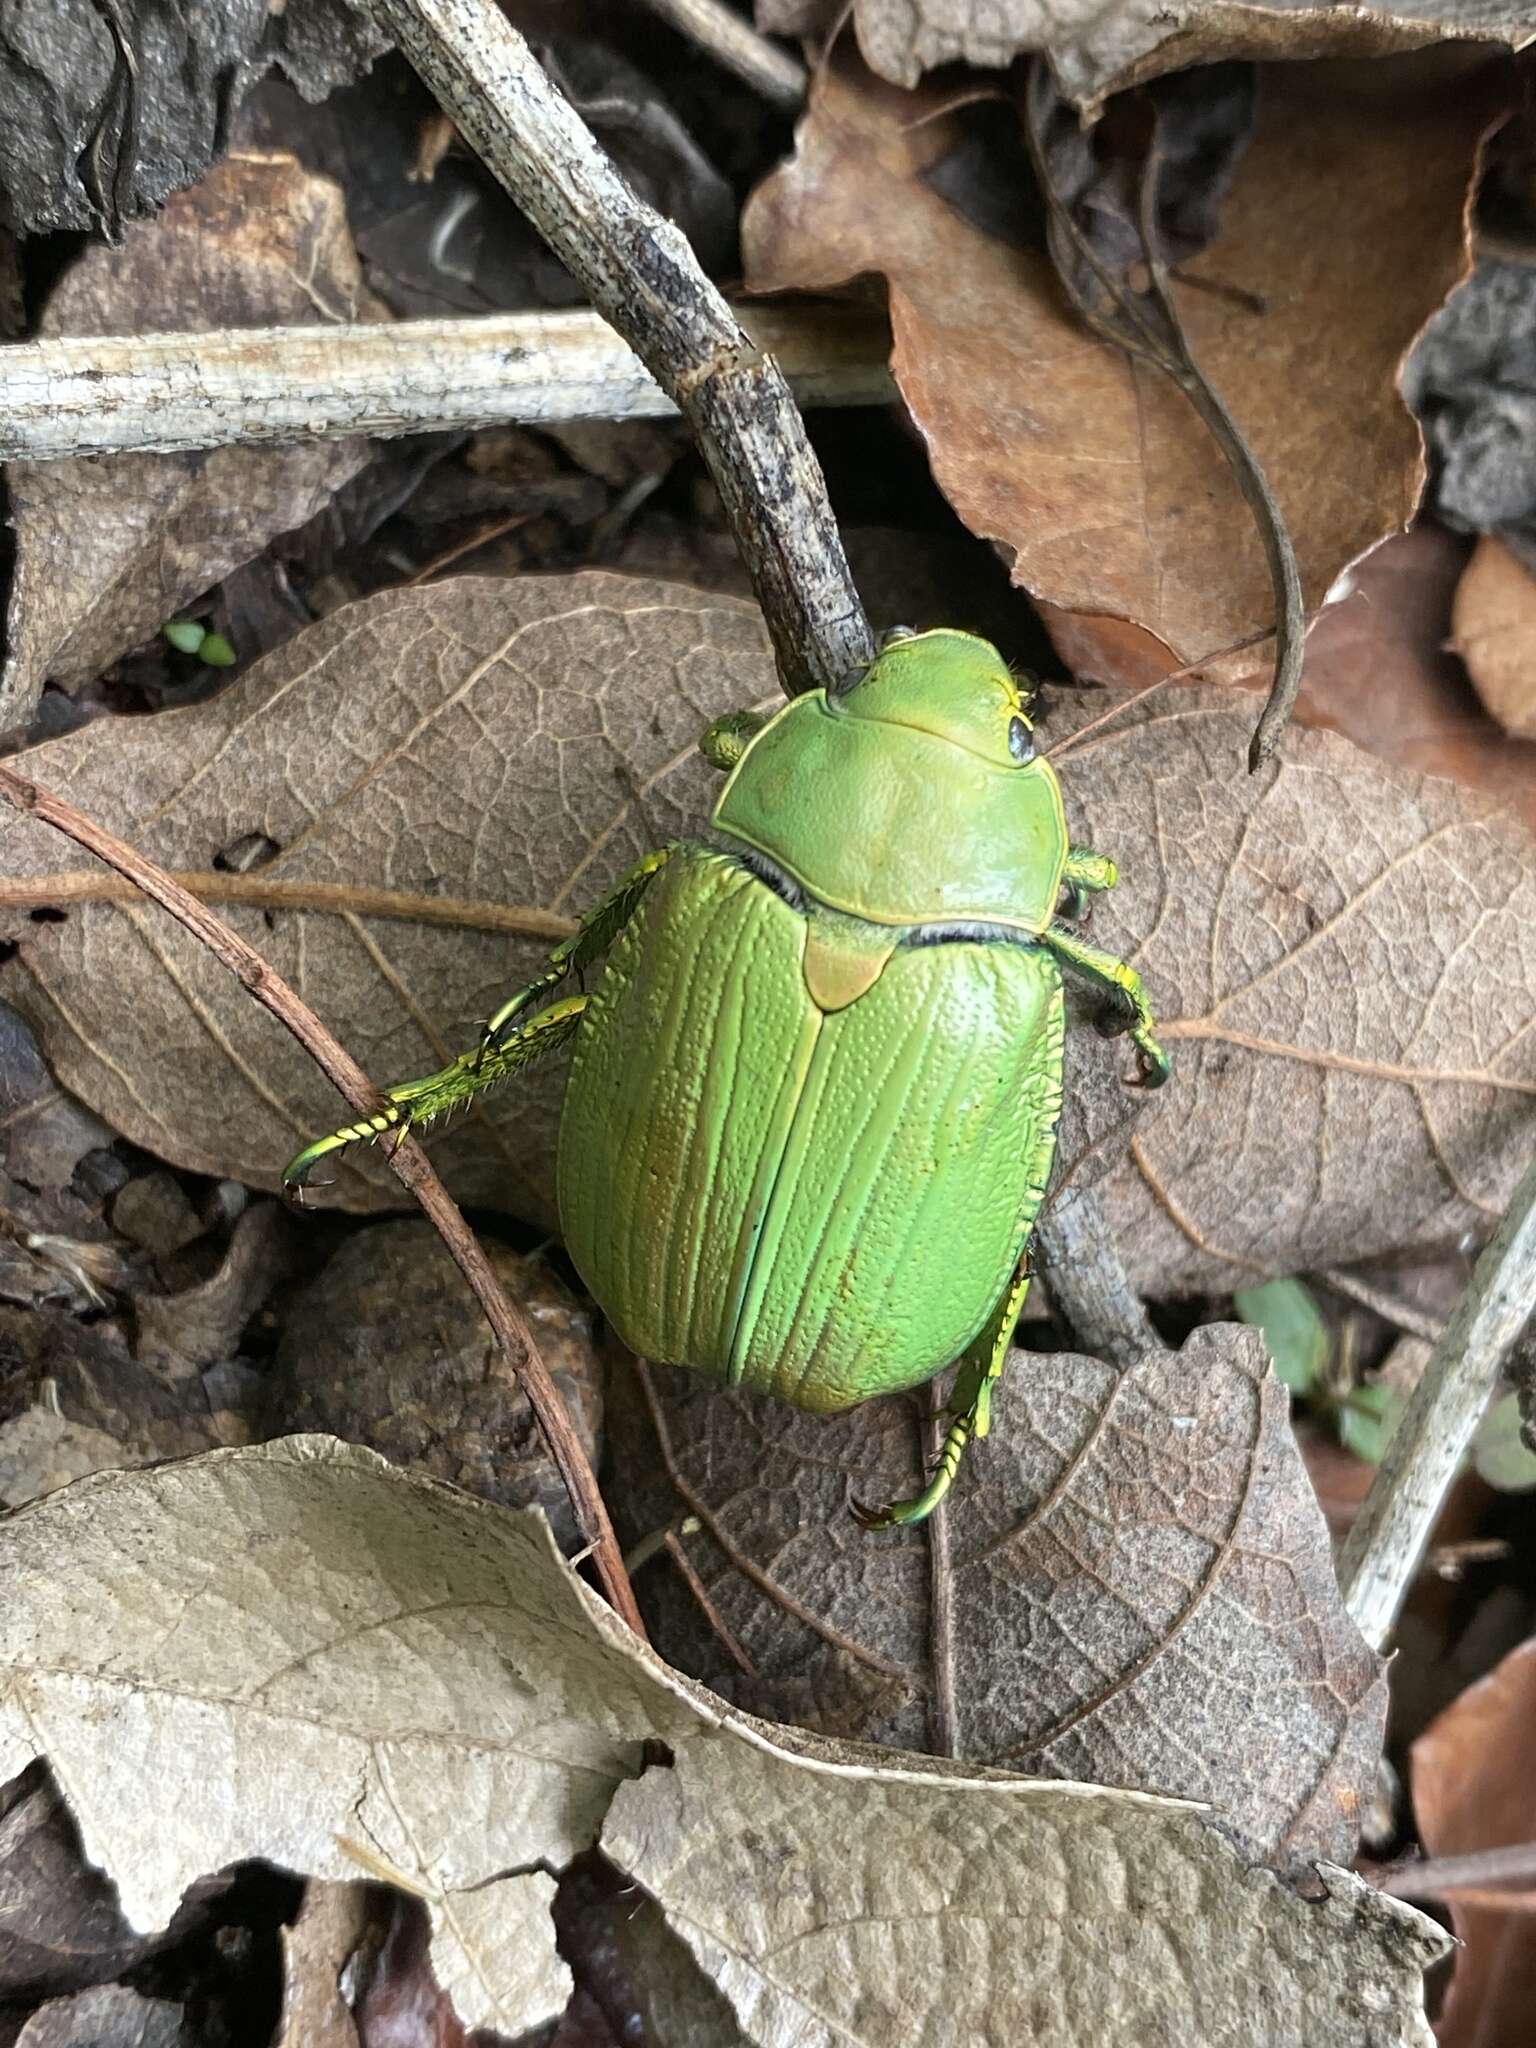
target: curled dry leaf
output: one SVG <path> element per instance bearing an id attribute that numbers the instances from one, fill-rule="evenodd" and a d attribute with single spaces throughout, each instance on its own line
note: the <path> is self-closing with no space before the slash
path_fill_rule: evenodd
<path id="1" fill-rule="evenodd" d="M 1323 2048 L 1430 2041 L 1419 2008 L 1419 1972 L 1444 1946 L 1438 1929 L 1341 1870 L 1326 1872 L 1327 1900 L 1312 1904 L 1244 1863 L 1229 1841 L 1188 1807 L 1119 1791 L 943 1771 L 926 1760 L 775 1735 L 667 1669 L 562 1565 L 537 1514 L 494 1509 L 329 1439 L 300 1438 L 145 1473 L 93 1478 L 0 1524 L 0 1773 L 49 1755 L 80 1822 L 86 1854 L 115 1879 L 130 1923 L 160 1925 L 198 1874 L 253 1856 L 326 1877 L 385 1876 L 427 1900 L 434 1966 L 464 2020 L 514 2034 L 562 2009 L 570 1980 L 555 1952 L 549 1877 L 605 1828 L 607 1852 L 656 1895 L 755 2043 L 833 2038 L 785 2031 L 775 2013 L 844 2014 L 844 2044 L 1019 2040 L 1047 1986 L 1064 2042 L 1103 2038 L 1106 1954 L 1136 1959 L 1116 1990 L 1149 2039 L 1178 2030 L 1205 2041 L 1249 2039 L 1255 2011 L 1295 2013 L 1299 2034 Z M 177 1826 L 144 1832 L 143 1784 L 155 1783 Z M 985 2022 L 973 2019 L 975 1941 L 990 1958 Z M 678 1772 L 644 1762 L 648 1739 L 680 1757 Z"/>
<path id="2" fill-rule="evenodd" d="M 1064 1168 L 1098 1142 L 1110 1209 L 1135 1279 L 1163 1290 L 1197 1290 L 1449 1243 L 1499 1215 L 1530 1149 L 1536 1069 L 1536 851 L 1526 833 L 1453 785 L 1403 776 L 1326 733 L 1294 733 L 1258 783 L 1232 773 L 1251 728 L 1251 697 L 1214 690 L 1159 696 L 1115 716 L 1059 755 L 1073 835 L 1114 855 L 1123 879 L 1095 914 L 1095 937 L 1139 966 L 1176 1058 L 1173 1085 L 1150 1100 L 1121 1088 L 1125 1054 L 1078 1032 Z M 224 912 L 385 1084 L 430 1071 L 476 1039 L 482 1020 L 535 971 L 552 938 L 646 849 L 703 826 L 718 782 L 695 753 L 696 734 L 726 708 L 778 701 L 756 611 L 685 589 L 588 574 L 508 583 L 470 578 L 372 597 L 310 628 L 210 703 L 151 719 L 98 721 L 13 762 L 175 870 L 209 871 L 222 847 L 256 834 L 273 856 L 250 875 L 212 878 Z M 32 1024 L 59 1079 L 126 1136 L 175 1164 L 269 1186 L 299 1143 L 337 1123 L 343 1111 L 307 1059 L 190 938 L 137 900 L 73 902 L 64 923 L 13 922 L 23 942 L 0 987 Z M 437 1143 L 435 1154 L 460 1200 L 547 1220 L 562 1071 L 552 1063 L 511 1085 Z M 61 905 L 100 884 L 46 826 L 6 815 L 1 891 Z M 354 1152 L 331 1194 L 354 1207 L 399 1200 L 384 1168 Z M 1081 695 L 1048 698 L 1048 736 L 1062 746 L 1087 716 Z M 1130 1159 L 1115 1129 L 1140 1108 Z M 366 890 L 398 891 L 387 917 Z"/>
<path id="3" fill-rule="evenodd" d="M 256 556 L 272 537 L 304 524 L 367 459 L 368 443 L 354 439 L 262 449 L 232 447 L 195 455 L 141 455 L 9 466 L 7 475 L 17 552 L 8 623 L 8 653 L 0 688 L 0 730 L 29 721 L 46 677 L 72 688 L 90 680 L 229 571 Z M 381 318 L 383 310 L 364 286 L 339 186 L 303 170 L 294 158 L 276 153 L 228 158 L 191 190 L 175 197 L 156 221 L 132 229 L 122 247 L 90 247 L 56 288 L 41 322 L 43 333 L 87 334 L 336 322 Z"/>
<path id="4" fill-rule="evenodd" d="M 1274 600 L 1263 547 L 1222 454 L 1184 396 L 1157 371 L 1092 338 L 1069 310 L 1046 252 L 1020 160 L 983 147 L 973 106 L 950 112 L 937 88 L 907 95 L 878 82 L 841 50 L 819 76 L 792 160 L 758 188 L 743 218 L 743 256 L 755 290 L 827 289 L 873 271 L 888 282 L 896 380 L 928 446 L 936 480 L 965 524 L 1012 554 L 1014 578 L 1039 601 L 1067 659 L 1110 680 L 1140 681 L 1273 628 Z M 1234 174 L 1215 240 L 1178 275 L 1176 307 L 1193 355 L 1261 463 L 1295 546 L 1305 605 L 1315 607 L 1342 568 L 1412 513 L 1423 478 L 1418 429 L 1395 390 L 1396 372 L 1416 333 L 1467 266 L 1463 209 L 1477 141 L 1490 109 L 1474 88 L 1405 105 L 1362 101 L 1279 67 L 1263 77 L 1256 131 Z"/>
<path id="5" fill-rule="evenodd" d="M 1522 45 L 1531 37 L 1530 12 L 1506 0 L 1485 6 L 1474 0 L 1442 0 L 1439 6 L 1400 1 L 1361 13 L 1314 0 L 1269 0 L 1265 6 L 1233 6 L 1226 0 L 1159 0 L 1159 5 L 1105 6 L 1102 0 L 855 0 L 849 9 L 832 0 L 757 0 L 762 26 L 795 33 L 829 29 L 842 13 L 852 12 L 863 52 L 877 73 L 896 84 L 911 86 L 927 71 L 956 60 L 1000 69 L 1022 54 L 1045 51 L 1065 89 L 1091 112 L 1108 93 L 1169 71 L 1234 58 L 1294 58 L 1382 56 L 1452 39 Z"/>
<path id="6" fill-rule="evenodd" d="M 689 1671 L 762 1709 L 915 1748 L 928 1747 L 940 1688 L 953 1692 L 957 1753 L 1040 1776 L 1109 1782 L 1208 1802 L 1246 1852 L 1286 1865 L 1350 1860 L 1379 1755 L 1386 1700 L 1382 1666 L 1343 1613 L 1324 1527 L 1289 1430 L 1286 1400 L 1255 1333 L 1228 1326 L 1197 1331 L 1180 1353 L 1151 1352 L 1123 1375 L 1089 1357 L 1013 1353 L 986 1444 L 971 1451 L 938 1553 L 920 1531 L 873 1541 L 851 1522 L 849 1495 L 881 1500 L 912 1491 L 921 1443 L 907 1403 L 878 1402 L 831 1421 L 657 1371 L 654 1416 L 629 1375 L 614 1376 L 612 1438 L 626 1538 L 692 1510 L 709 1519 L 685 1547 L 711 1605 L 754 1669 L 748 1686 L 685 1581 L 659 1560 L 637 1582 L 661 1648 Z"/>
<path id="7" fill-rule="evenodd" d="M 1434 1858 L 1472 1855 L 1536 1840 L 1536 1773 L 1532 1772 L 1536 1724 L 1536 1639 L 1511 1651 L 1492 1673 L 1467 1688 L 1413 1744 L 1411 1784 L 1415 1811 L 1426 1852 Z M 1441 2048 L 1514 2048 L 1527 2038 L 1536 1990 L 1535 1889 L 1490 1888 L 1450 1896 L 1452 1923 L 1464 1946 L 1457 1952 L 1451 1986 L 1437 2030 Z"/>

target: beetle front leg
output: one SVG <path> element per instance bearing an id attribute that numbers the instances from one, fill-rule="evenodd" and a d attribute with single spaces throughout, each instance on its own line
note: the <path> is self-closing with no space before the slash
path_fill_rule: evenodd
<path id="1" fill-rule="evenodd" d="M 1069 916 L 1076 921 L 1084 920 L 1090 907 L 1088 900 L 1090 895 L 1112 889 L 1118 881 L 1118 868 L 1111 858 L 1086 847 L 1071 847 L 1062 871 L 1062 885 L 1070 900 Z"/>
<path id="2" fill-rule="evenodd" d="M 631 919 L 646 889 L 674 851 L 669 845 L 644 856 L 582 920 L 576 932 L 553 949 L 548 969 L 502 1005 L 486 1025 L 482 1038 L 482 1058 L 506 1034 L 516 1019 L 572 972 L 580 973 L 608 948 Z"/>
<path id="3" fill-rule="evenodd" d="M 876 1510 L 854 1501 L 853 1516 L 867 1530 L 913 1525 L 926 1519 L 949 1492 L 970 1439 L 987 1436 L 990 1425 L 990 1405 L 994 1386 L 1000 1378 L 1031 1281 L 1027 1248 L 1019 1260 L 1009 1287 L 982 1330 L 962 1358 L 946 1411 L 954 1417 L 927 1485 L 915 1496 Z"/>
<path id="4" fill-rule="evenodd" d="M 699 751 L 710 765 L 725 772 L 733 769 L 741 758 L 751 741 L 768 721 L 767 715 L 749 710 L 726 713 L 711 723 L 699 740 Z"/>
<path id="5" fill-rule="evenodd" d="M 1111 1032 L 1128 1029 L 1138 1052 L 1142 1086 L 1160 1087 L 1169 1075 L 1170 1061 L 1154 1036 L 1155 1025 L 1140 977 L 1128 964 L 1086 943 L 1058 922 L 1039 934 L 1040 943 L 1049 948 L 1063 963 L 1114 996 L 1122 1020 L 1104 1028 Z"/>

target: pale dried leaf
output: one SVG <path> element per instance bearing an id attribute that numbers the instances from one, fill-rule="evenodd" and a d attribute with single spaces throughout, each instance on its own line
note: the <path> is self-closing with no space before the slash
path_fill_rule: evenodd
<path id="1" fill-rule="evenodd" d="M 304 524 L 367 459 L 366 440 L 316 440 L 273 449 L 229 447 L 195 455 L 139 455 L 8 467 L 7 475 L 17 554 L 9 617 L 9 645 L 0 690 L 0 729 L 29 720 L 45 677 L 72 688 L 91 679 L 228 572 L 256 555 L 273 536 Z M 54 291 L 40 327 L 44 333 L 85 334 L 338 322 L 381 317 L 382 309 L 363 284 L 340 189 L 331 179 L 310 174 L 288 155 L 231 157 L 169 203 L 158 219 L 131 230 L 122 248 L 90 247 Z"/>
<path id="2" fill-rule="evenodd" d="M 1429 2048 L 1433 2037 L 1418 2008 L 1418 1974 L 1443 1948 L 1424 1920 L 1343 1870 L 1324 1866 L 1325 1901 L 1307 1905 L 1264 1871 L 1231 1883 L 1216 1835 L 1191 1814 L 1162 1813 L 1154 1846 L 1137 1802 L 1027 1784 L 978 1800 L 950 1786 L 818 1772 L 705 1737 L 683 1745 L 672 1768 L 619 1788 L 603 1831 L 604 1850 L 654 1896 L 758 2048 L 938 2048 L 1037 2040 L 1079 2048 L 1110 2042 L 1195 2041 L 1203 2048 L 1244 2048 L 1261 2039 L 1343 2048 Z M 833 1853 L 806 1859 L 806 1840 L 835 1846 Z"/>
<path id="3" fill-rule="evenodd" d="M 1008 1899 L 1011 1949 L 1031 1960 L 995 1972 L 991 2039 L 1016 2039 L 1030 2008 L 1029 1971 L 1049 1955 L 1054 1996 L 1079 2031 L 1102 2006 L 1107 1955 L 1165 1958 L 1146 1995 L 1163 2012 L 1174 1986 L 1211 2013 L 1254 2016 L 1256 1988 L 1310 2000 L 1314 2041 L 1428 2040 L 1418 2013 L 1418 1972 L 1443 1944 L 1421 1917 L 1333 1874 L 1331 1901 L 1313 1905 L 1247 1867 L 1228 1840 L 1187 1807 L 1121 1791 L 946 1772 L 928 1760 L 774 1734 L 667 1669 L 563 1566 L 538 1515 L 495 1509 L 326 1438 L 298 1438 L 145 1473 L 95 1477 L 0 1524 L 0 1772 L 47 1754 L 76 1814 L 86 1855 L 116 1881 L 130 1923 L 159 1925 L 198 1874 L 253 1856 L 326 1877 L 388 1877 L 427 1900 L 438 1975 L 459 1987 L 462 2017 L 512 2034 L 563 2007 L 569 1978 L 555 1954 L 544 1876 L 594 1840 L 619 1785 L 641 1773 L 667 1782 L 659 1802 L 621 1808 L 612 1844 L 652 1890 L 671 1891 L 678 1799 L 711 1805 L 716 1896 L 725 1871 L 732 1896 L 707 1931 L 717 1947 L 741 1919 L 769 1932 L 787 1906 L 813 1939 L 794 1975 L 803 1991 L 837 1968 L 839 1943 L 815 1932 L 866 1870 L 902 1925 L 918 1882 L 928 1914 L 909 1928 L 914 1965 L 869 1973 L 869 2041 L 891 2039 L 882 2000 L 926 1999 L 941 1982 L 963 2001 L 976 1922 L 943 1914 L 961 1863 L 977 1899 Z M 682 1776 L 643 1761 L 647 1737 L 688 1758 Z M 720 1956 L 725 1991 L 743 2013 L 742 1963 Z M 684 1881 L 673 1918 L 699 1954 Z M 143 1829 L 143 1785 L 156 1785 L 161 1825 Z M 1344 2037 L 1322 2008 L 1383 2029 Z"/>
<path id="4" fill-rule="evenodd" d="M 1323 1523 L 1289 1429 L 1286 1400 L 1255 1332 L 1229 1326 L 1197 1330 L 1180 1353 L 1153 1352 L 1123 1376 L 1093 1358 L 1015 1353 L 994 1405 L 991 1436 L 971 1451 L 948 1509 L 946 1585 L 958 1754 L 1045 1777 L 1109 1782 L 1208 1802 L 1245 1851 L 1283 1865 L 1350 1860 L 1378 1762 L 1387 1699 L 1382 1666 L 1343 1612 Z M 921 1530 L 872 1540 L 851 1521 L 849 1496 L 880 1501 L 913 1491 L 922 1443 L 907 1403 L 875 1402 L 839 1418 L 808 1418 L 761 1398 L 715 1390 L 682 1373 L 655 1373 L 672 1460 L 714 1523 L 685 1546 L 714 1606 L 756 1667 L 758 1682 L 746 1686 L 683 1581 L 661 1560 L 637 1581 L 660 1649 L 687 1670 L 754 1707 L 856 1736 L 926 1748 L 939 1678 L 930 1541 Z M 629 1380 L 614 1376 L 612 1439 L 625 1536 L 676 1521 L 684 1506 L 657 1456 L 657 1430 Z M 760 1575 L 742 1573 L 724 1543 Z"/>
<path id="5" fill-rule="evenodd" d="M 936 87 L 904 94 L 872 78 L 842 47 L 816 81 L 793 158 L 759 187 L 743 216 L 743 258 L 754 289 L 826 289 L 875 272 L 888 283 L 895 378 L 928 447 L 936 481 L 966 525 L 1008 551 L 1015 579 L 1040 602 L 1069 662 L 1075 620 L 1112 621 L 1127 642 L 1113 680 L 1129 680 L 1132 656 L 1155 673 L 1207 657 L 1274 625 L 1274 595 L 1262 545 L 1223 455 L 1183 394 L 1160 372 L 1095 339 L 1070 310 L 1036 225 L 1020 150 L 1005 150 L 1005 113 L 961 105 Z M 1420 327 L 1467 267 L 1463 209 L 1477 141 L 1491 110 L 1476 88 L 1423 103 L 1363 102 L 1291 66 L 1263 78 L 1257 127 L 1221 207 L 1219 231 L 1174 287 L 1180 321 L 1201 372 L 1226 404 L 1266 475 L 1296 550 L 1305 604 L 1315 608 L 1343 567 L 1411 514 L 1424 474 L 1418 428 L 1394 388 L 1397 369 Z"/>
<path id="6" fill-rule="evenodd" d="M 756 607 L 671 586 L 597 573 L 511 582 L 473 577 L 382 594 L 345 608 L 290 641 L 215 700 L 152 720 L 102 721 L 20 756 L 14 766 L 55 787 L 169 868 L 208 870 L 231 842 L 256 834 L 276 849 L 260 875 L 275 882 L 359 885 L 526 907 L 542 915 L 542 936 L 523 940 L 441 923 L 225 905 L 224 914 L 340 1035 L 381 1085 L 431 1070 L 477 1040 L 485 1018 L 540 967 L 555 933 L 649 848 L 703 824 L 719 780 L 695 751 L 703 727 L 728 708 L 778 702 L 772 659 Z M 5 974 L 58 1075 L 135 1142 L 180 1165 L 270 1188 L 297 1147 L 348 1114 L 305 1055 L 178 926 L 138 904 L 78 906 L 61 926 L 18 922 L 28 972 Z M 434 1151 L 459 1198 L 550 1219 L 553 1151 L 563 1066 L 552 1063 L 442 1137 Z M 7 812 L 0 825 L 7 874 L 50 874 L 79 865 L 66 841 Z M 340 1167 L 331 1197 L 357 1207 L 399 1202 L 399 1188 L 376 1159 L 356 1152 Z"/>
<path id="7" fill-rule="evenodd" d="M 1532 11 L 1502 0 L 1407 0 L 1362 10 L 1305 0 L 1138 0 L 1130 6 L 1098 0 L 853 0 L 860 47 L 876 72 L 895 83 L 913 86 L 924 72 L 956 60 L 1001 69 L 1021 54 L 1046 51 L 1064 88 L 1090 111 L 1107 93 L 1172 70 L 1234 58 L 1380 57 L 1451 39 L 1524 46 L 1536 31 Z M 758 0 L 759 14 L 775 24 L 803 22 L 805 0 Z"/>

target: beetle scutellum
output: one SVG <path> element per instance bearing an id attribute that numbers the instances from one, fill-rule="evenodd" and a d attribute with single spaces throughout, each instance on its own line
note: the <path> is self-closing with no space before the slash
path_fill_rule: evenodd
<path id="1" fill-rule="evenodd" d="M 745 713 L 716 721 L 700 745 L 729 776 L 705 834 L 647 855 L 552 953 L 548 970 L 502 1006 L 478 1048 L 431 1077 L 390 1090 L 390 1110 L 311 1144 L 284 1173 L 296 1187 L 327 1152 L 438 1116 L 573 1038 L 559 1142 L 558 1203 L 567 1250 L 595 1299 L 633 1351 L 824 1413 L 924 1382 L 958 1358 L 949 1432 L 930 1481 L 917 1497 L 858 1515 L 870 1527 L 920 1521 L 947 1491 L 968 1440 L 987 1431 L 991 1396 L 1028 1287 L 1027 1243 L 1049 1179 L 1061 1099 L 1064 965 L 1094 981 L 1118 1004 L 1148 1086 L 1168 1075 L 1137 973 L 1084 941 L 1057 912 L 1116 882 L 1112 860 L 1069 843 L 1058 778 L 1034 747 L 1027 703 L 996 650 L 967 633 L 897 631 L 847 689 L 802 695 L 766 721 Z M 607 965 L 593 990 L 536 1005 L 607 952 Z"/>

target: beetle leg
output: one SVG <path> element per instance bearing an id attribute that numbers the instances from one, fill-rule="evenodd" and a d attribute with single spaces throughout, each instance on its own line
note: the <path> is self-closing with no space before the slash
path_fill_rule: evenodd
<path id="1" fill-rule="evenodd" d="M 485 1060 L 498 1042 L 502 1041 L 517 1018 L 573 972 L 579 975 L 610 946 L 633 915 L 647 887 L 672 854 L 670 845 L 644 856 L 582 920 L 576 932 L 553 949 L 548 969 L 500 1007 L 483 1029 L 480 1057 Z"/>
<path id="2" fill-rule="evenodd" d="M 384 1109 L 311 1143 L 285 1167 L 282 1178 L 285 1191 L 297 1197 L 319 1160 L 355 1142 L 372 1142 L 393 1132 L 401 1135 L 465 1103 L 564 1043 L 573 1034 L 589 1000 L 585 995 L 565 998 L 521 1024 L 510 1036 L 459 1057 L 438 1073 L 388 1090 Z"/>
<path id="3" fill-rule="evenodd" d="M 949 1492 L 968 1441 L 988 1435 L 992 1391 L 1002 1373 L 1031 1279 L 1027 1248 L 1000 1302 L 962 1358 L 946 1411 L 954 1417 L 929 1480 L 920 1494 L 875 1511 L 856 1501 L 851 1508 L 855 1519 L 867 1530 L 909 1525 L 923 1521 Z"/>
<path id="4" fill-rule="evenodd" d="M 1111 858 L 1084 847 L 1071 847 L 1064 863 L 1062 879 L 1064 883 L 1083 891 L 1098 892 L 1109 890 L 1117 884 L 1118 868 Z"/>
<path id="5" fill-rule="evenodd" d="M 1111 994 L 1123 1011 L 1130 1011 L 1124 1022 L 1107 1027 L 1111 1030 L 1128 1029 L 1138 1051 L 1142 1086 L 1158 1087 L 1167 1079 L 1171 1064 L 1154 1036 L 1154 1022 L 1139 974 L 1125 963 L 1084 941 L 1061 924 L 1054 923 L 1039 934 L 1039 940 L 1064 963 Z"/>
<path id="6" fill-rule="evenodd" d="M 725 714 L 711 723 L 699 740 L 699 751 L 710 765 L 724 772 L 733 769 L 752 740 L 768 721 L 767 715 L 750 710 L 741 710 Z"/>

